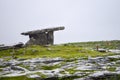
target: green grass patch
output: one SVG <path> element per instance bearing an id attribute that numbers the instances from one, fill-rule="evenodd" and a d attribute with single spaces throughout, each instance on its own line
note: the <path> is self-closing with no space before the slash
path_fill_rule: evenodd
<path id="1" fill-rule="evenodd" d="M 5 56 L 11 57 L 11 56 L 15 58 L 38 58 L 43 57 L 50 58 L 59 57 L 67 59 L 74 58 L 78 58 L 83 57 L 87 58 L 89 56 L 93 57 L 102 56 L 109 55 L 112 53 L 103 53 L 87 49 L 83 48 L 85 47 L 81 47 L 70 45 L 66 46 L 62 45 L 58 45 L 54 46 L 45 47 L 34 45 L 32 46 L 27 47 L 19 49 L 12 50 L 14 49 L 4 50 L 0 51 L 0 55 L 1 59 L 3 57 L 7 57 Z"/>
<path id="2" fill-rule="evenodd" d="M 69 72 L 69 74 L 73 74 L 77 71 L 76 70 L 70 69 L 69 70 L 65 70 Z"/>
<path id="3" fill-rule="evenodd" d="M 116 69 L 116 67 L 110 67 L 106 69 L 109 71 L 115 71 Z"/>
<path id="4" fill-rule="evenodd" d="M 74 68 L 70 68 L 72 69 L 67 69 L 65 70 L 71 74 L 74 74 L 76 72 L 89 72 L 93 73 L 95 71 L 93 70 L 74 70 Z"/>
<path id="5" fill-rule="evenodd" d="M 51 66 L 47 65 L 49 66 L 42 66 L 42 68 L 40 69 L 47 70 L 51 70 L 61 67 L 58 65 Z"/>

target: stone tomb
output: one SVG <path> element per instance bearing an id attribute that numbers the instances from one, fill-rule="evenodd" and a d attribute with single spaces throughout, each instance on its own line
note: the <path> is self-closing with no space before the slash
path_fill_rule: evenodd
<path id="1" fill-rule="evenodd" d="M 64 30 L 64 29 L 63 25 L 62 27 L 57 27 L 44 29 L 31 31 L 20 33 L 23 35 L 29 35 L 30 40 L 25 44 L 27 45 L 50 45 L 48 44 L 53 45 L 54 41 L 54 31 L 63 30 Z"/>

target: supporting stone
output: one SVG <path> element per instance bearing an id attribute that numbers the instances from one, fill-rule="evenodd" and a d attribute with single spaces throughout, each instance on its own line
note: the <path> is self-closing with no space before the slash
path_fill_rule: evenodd
<path id="1" fill-rule="evenodd" d="M 51 31 L 47 33 L 47 44 L 53 44 L 54 42 L 54 36 L 53 31 Z"/>

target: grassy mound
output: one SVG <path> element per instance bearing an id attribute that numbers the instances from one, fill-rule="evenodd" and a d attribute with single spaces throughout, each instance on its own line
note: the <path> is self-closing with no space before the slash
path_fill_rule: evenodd
<path id="1" fill-rule="evenodd" d="M 41 57 L 51 58 L 58 57 L 70 59 L 68 58 L 78 58 L 82 57 L 86 58 L 90 56 L 91 57 L 104 56 L 109 54 L 111 53 L 102 53 L 92 50 L 89 48 L 78 46 L 69 44 L 65 44 L 63 45 L 55 45 L 47 47 L 39 46 L 35 45 L 19 49 L 12 49 L 0 51 L 0 55 L 1 59 L 3 57 L 8 57 L 6 56 L 10 57 L 11 56 L 15 58 L 43 58 Z"/>

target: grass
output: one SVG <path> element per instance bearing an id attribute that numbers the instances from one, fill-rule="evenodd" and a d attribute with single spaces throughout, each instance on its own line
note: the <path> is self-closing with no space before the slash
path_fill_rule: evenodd
<path id="1" fill-rule="evenodd" d="M 72 69 L 66 69 L 67 72 L 69 72 L 69 74 L 73 74 L 77 71 L 76 70 Z"/>
<path id="2" fill-rule="evenodd" d="M 73 68 L 71 69 L 67 69 L 65 70 L 71 74 L 74 74 L 76 72 L 89 72 L 93 73 L 95 71 L 93 70 L 76 70 Z"/>
<path id="3" fill-rule="evenodd" d="M 109 41 L 93 41 L 83 42 L 69 43 L 69 45 L 82 46 L 83 47 L 92 48 L 96 48 L 96 46 L 99 46 L 99 48 L 103 48 L 112 49 L 120 49 L 120 40 L 113 40 Z M 68 44 L 67 43 L 67 45 L 68 45 Z"/>
<path id="4" fill-rule="evenodd" d="M 42 57 L 50 58 L 59 57 L 67 59 L 74 58 L 78 58 L 83 57 L 87 58 L 88 56 L 95 57 L 99 56 L 103 56 L 111 54 L 112 53 L 102 53 L 95 51 L 94 51 L 87 49 L 83 48 L 85 47 L 81 47 L 70 45 L 56 45 L 48 47 L 39 46 L 35 45 L 31 46 L 19 49 L 13 50 L 14 49 L 4 50 L 0 51 L 0 57 L 3 58 L 1 57 L 5 57 L 9 56 L 8 57 L 12 56 L 14 58 L 41 58 L 39 57 L 44 58 Z"/>
<path id="5" fill-rule="evenodd" d="M 116 69 L 116 67 L 110 67 L 106 69 L 109 71 L 115 71 Z"/>
<path id="6" fill-rule="evenodd" d="M 61 67 L 58 65 L 55 65 L 51 66 L 42 66 L 42 68 L 40 69 L 47 70 L 51 70 Z"/>

